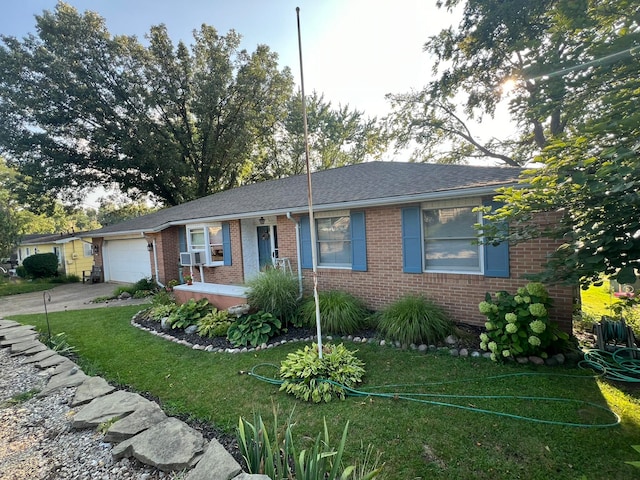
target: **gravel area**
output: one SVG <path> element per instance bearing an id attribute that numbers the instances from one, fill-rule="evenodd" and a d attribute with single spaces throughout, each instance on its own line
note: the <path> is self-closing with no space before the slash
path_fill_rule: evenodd
<path id="1" fill-rule="evenodd" d="M 69 419 L 73 412 L 69 405 L 76 389 L 66 389 L 43 398 L 33 397 L 23 401 L 18 401 L 25 393 L 43 389 L 48 374 L 22 362 L 22 357 L 11 357 L 6 349 L 0 349 L 0 476 L 2 480 L 67 479 L 117 480 L 121 479 L 148 480 L 180 478 L 180 474 L 165 473 L 134 460 L 124 459 L 114 463 L 111 453 L 111 444 L 102 442 L 102 434 L 94 430 L 71 430 Z"/>

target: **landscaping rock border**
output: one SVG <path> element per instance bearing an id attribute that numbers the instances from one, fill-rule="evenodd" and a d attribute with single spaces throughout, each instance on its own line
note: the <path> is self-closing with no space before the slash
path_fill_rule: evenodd
<path id="1" fill-rule="evenodd" d="M 254 352 L 272 348 L 289 343 L 302 342 L 312 342 L 317 340 L 317 335 L 295 336 L 284 338 L 277 337 L 257 347 L 214 346 L 203 343 L 197 343 L 197 336 L 189 333 L 162 327 L 162 322 L 159 323 L 161 329 L 156 329 L 145 326 L 140 323 L 138 317 L 145 312 L 141 311 L 132 317 L 131 324 L 135 327 L 159 337 L 192 349 L 215 353 L 224 353 L 233 354 Z M 322 338 L 327 341 L 348 341 L 358 344 L 375 344 L 381 347 L 388 347 L 400 349 L 408 349 L 423 353 L 432 353 L 449 354 L 453 357 L 490 359 L 491 353 L 475 348 L 471 348 L 459 338 L 450 334 L 444 341 L 444 345 L 424 344 L 417 344 L 404 345 L 397 341 L 393 342 L 364 335 L 349 335 L 343 336 L 327 335 Z M 565 354 L 560 353 L 545 359 L 537 356 L 518 357 L 510 360 L 522 365 L 526 364 L 554 366 L 561 365 L 565 363 L 576 363 L 583 358 L 580 352 Z M 181 336 L 190 338 L 195 341 L 187 340 Z"/>
<path id="2" fill-rule="evenodd" d="M 167 417 L 158 405 L 135 393 L 114 389 L 102 378 L 88 376 L 68 358 L 56 354 L 41 356 L 46 350 L 36 349 L 31 353 L 21 348 L 14 352 L 12 347 L 24 341 L 24 337 L 15 333 L 25 329 L 16 322 L 0 319 L 0 332 L 2 367 L 0 374 L 0 453 L 0 471 L 14 479 L 42 478 L 97 479 L 126 479 L 151 480 L 167 478 L 174 472 L 180 472 L 179 478 L 186 480 L 214 479 L 219 480 L 245 479 L 264 480 L 265 476 L 246 474 L 230 453 L 215 438 L 207 441 L 202 434 L 177 418 Z M 17 399 L 30 391 L 23 401 Z M 44 345 L 32 338 L 31 343 Z M 39 354 L 40 359 L 32 361 Z"/>

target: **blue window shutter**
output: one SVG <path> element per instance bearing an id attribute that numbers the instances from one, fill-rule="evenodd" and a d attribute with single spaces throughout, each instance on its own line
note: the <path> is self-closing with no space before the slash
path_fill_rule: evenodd
<path id="1" fill-rule="evenodd" d="M 311 239 L 310 223 L 308 215 L 305 215 L 300 218 L 300 248 L 301 262 L 302 268 L 306 268 L 308 269 L 313 268 L 312 262 Z"/>
<path id="2" fill-rule="evenodd" d="M 418 205 L 413 207 L 407 207 L 402 209 L 402 238 L 403 260 L 403 271 L 406 273 L 423 273 L 422 260 L 422 242 L 421 219 L 421 211 Z"/>
<path id="3" fill-rule="evenodd" d="M 182 252 L 186 252 L 187 250 L 186 230 L 186 226 L 179 226 L 178 229 L 178 233 L 179 251 Z"/>
<path id="4" fill-rule="evenodd" d="M 351 236 L 352 258 L 352 270 L 357 271 L 367 271 L 366 233 L 365 214 L 362 210 L 358 212 L 351 212 L 350 217 Z"/>
<path id="5" fill-rule="evenodd" d="M 227 221 L 222 224 L 223 249 L 223 261 L 225 266 L 229 266 L 232 265 L 232 253 L 231 244 L 230 225 Z"/>
<path id="6" fill-rule="evenodd" d="M 491 277 L 507 278 L 510 276 L 509 261 L 509 245 L 508 241 L 504 241 L 497 244 L 486 244 L 483 246 L 484 250 L 484 276 Z M 492 202 L 491 206 L 493 210 L 500 207 L 501 203 Z M 501 228 L 508 228 L 508 225 L 504 224 Z"/>

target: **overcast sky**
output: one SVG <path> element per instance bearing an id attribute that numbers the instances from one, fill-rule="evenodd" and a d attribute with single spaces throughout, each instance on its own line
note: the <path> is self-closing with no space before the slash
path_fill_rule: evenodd
<path id="1" fill-rule="evenodd" d="M 389 111 L 384 95 L 388 93 L 403 93 L 426 85 L 431 66 L 429 58 L 422 50 L 425 41 L 441 29 L 457 21 L 456 17 L 436 8 L 433 0 L 66 0 L 80 11 L 93 10 L 105 18 L 108 30 L 113 34 L 137 35 L 141 40 L 152 25 L 164 23 L 174 41 L 181 39 L 190 44 L 193 31 L 203 23 L 213 26 L 223 34 L 233 29 L 243 36 L 243 47 L 252 52 L 258 44 L 265 44 L 279 54 L 281 66 L 290 66 L 298 84 L 300 75 L 295 7 L 300 7 L 305 85 L 306 92 L 319 91 L 334 104 L 347 104 L 372 116 L 382 116 Z M 54 8 L 57 0 L 4 0 L 0 17 L 0 33 L 19 37 L 35 32 L 35 15 Z"/>

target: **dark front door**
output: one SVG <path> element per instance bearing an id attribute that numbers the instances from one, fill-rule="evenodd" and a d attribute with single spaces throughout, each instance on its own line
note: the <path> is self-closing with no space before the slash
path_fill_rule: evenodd
<path id="1" fill-rule="evenodd" d="M 273 249 L 273 241 L 272 237 L 271 226 L 257 226 L 258 244 L 259 266 L 261 271 L 265 269 L 265 267 L 273 265 L 272 255 Z"/>

